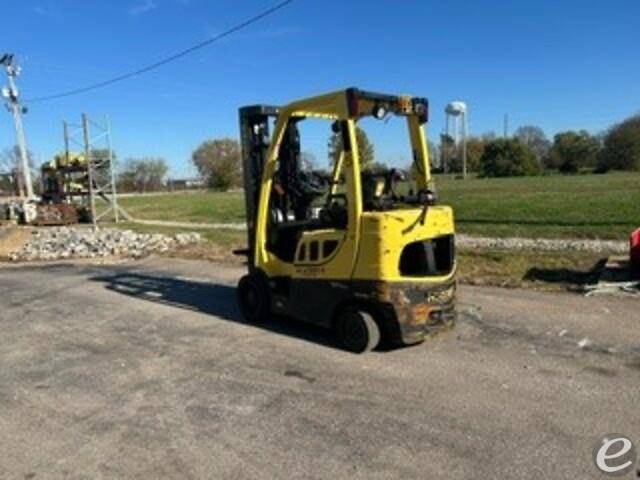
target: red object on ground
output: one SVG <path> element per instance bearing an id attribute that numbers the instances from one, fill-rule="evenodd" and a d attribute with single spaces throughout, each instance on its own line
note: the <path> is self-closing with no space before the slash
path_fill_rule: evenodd
<path id="1" fill-rule="evenodd" d="M 630 258 L 632 266 L 640 269 L 640 228 L 631 233 L 630 238 Z"/>

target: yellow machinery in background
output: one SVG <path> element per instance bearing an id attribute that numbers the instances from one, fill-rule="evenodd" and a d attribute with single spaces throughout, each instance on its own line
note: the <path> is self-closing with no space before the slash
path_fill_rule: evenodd
<path id="1" fill-rule="evenodd" d="M 41 168 L 43 187 L 43 197 L 48 201 L 60 201 L 69 196 L 80 195 L 84 191 L 88 191 L 88 172 L 87 163 L 84 155 L 77 153 L 62 153 L 54 156 L 52 160 L 43 164 Z"/>
<path id="2" fill-rule="evenodd" d="M 238 284 L 239 307 L 248 321 L 265 321 L 271 314 L 280 314 L 334 329 L 343 347 L 355 353 L 374 349 L 382 339 L 395 344 L 418 343 L 429 334 L 451 325 L 454 319 L 455 267 L 453 211 L 449 206 L 437 205 L 432 183 L 424 125 L 428 119 L 428 102 L 425 98 L 380 94 L 353 88 L 294 102 L 280 107 L 259 105 L 240 108 L 240 121 L 248 235 L 248 272 Z M 406 138 L 413 154 L 410 186 L 400 195 L 399 172 L 394 168 L 372 172 L 363 170 L 355 126 L 367 116 L 383 121 L 390 116 L 406 119 Z M 325 180 L 311 176 L 301 169 L 301 154 L 304 142 L 299 130 L 300 123 L 312 118 L 325 120 L 332 134 L 339 137 L 341 147 Z"/>
<path id="3" fill-rule="evenodd" d="M 83 154 L 70 152 L 57 154 L 52 160 L 43 164 L 41 168 L 41 177 L 43 190 L 41 195 L 42 199 L 37 208 L 37 214 L 35 223 L 43 225 L 55 225 L 76 223 L 81 220 L 90 222 L 88 205 L 89 185 L 89 177 L 87 161 Z"/>

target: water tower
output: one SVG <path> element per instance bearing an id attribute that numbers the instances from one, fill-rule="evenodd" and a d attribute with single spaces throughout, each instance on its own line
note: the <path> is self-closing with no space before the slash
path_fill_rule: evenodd
<path id="1" fill-rule="evenodd" d="M 468 131 L 467 122 L 467 104 L 461 101 L 453 101 L 448 104 L 445 109 L 446 119 L 446 135 L 453 140 L 454 152 L 462 158 L 462 176 L 466 178 L 467 168 L 466 161 L 467 154 L 466 147 Z M 444 167 L 445 173 L 448 169 L 447 163 L 451 158 L 443 158 L 444 162 Z"/>

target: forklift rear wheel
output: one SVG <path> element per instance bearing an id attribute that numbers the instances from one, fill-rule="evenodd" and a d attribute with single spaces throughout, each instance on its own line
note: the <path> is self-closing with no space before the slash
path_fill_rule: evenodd
<path id="1" fill-rule="evenodd" d="M 339 341 L 345 349 L 355 353 L 363 353 L 373 350 L 378 344 L 380 340 L 380 331 L 377 324 L 370 314 L 356 309 L 346 309 L 339 314 L 336 323 L 337 333 Z"/>
<path id="2" fill-rule="evenodd" d="M 254 323 L 262 323 L 268 320 L 270 313 L 270 299 L 268 289 L 263 279 L 255 275 L 245 275 L 240 280 L 237 289 L 238 305 L 245 320 Z"/>

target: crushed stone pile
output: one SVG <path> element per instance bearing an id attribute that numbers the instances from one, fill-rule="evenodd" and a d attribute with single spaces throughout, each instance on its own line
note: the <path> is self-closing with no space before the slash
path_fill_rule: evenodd
<path id="1" fill-rule="evenodd" d="M 628 242 L 609 240 L 569 239 L 517 238 L 519 237 L 501 238 L 477 237 L 460 234 L 456 236 L 456 244 L 462 248 L 473 249 L 526 250 L 551 251 L 580 251 L 613 254 L 623 254 L 628 252 Z"/>
<path id="2" fill-rule="evenodd" d="M 88 228 L 58 227 L 60 228 L 45 228 L 34 231 L 31 237 L 19 250 L 12 252 L 7 256 L 13 261 L 26 261 L 49 260 L 80 258 L 94 258 L 112 256 L 139 258 L 154 253 L 166 252 L 173 248 L 198 243 L 202 240 L 199 233 L 181 233 L 174 235 L 168 235 L 153 233 L 137 233 L 130 230 L 123 230 L 107 228 L 92 229 Z"/>

